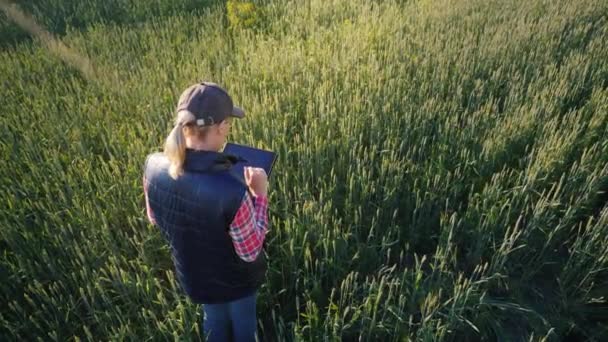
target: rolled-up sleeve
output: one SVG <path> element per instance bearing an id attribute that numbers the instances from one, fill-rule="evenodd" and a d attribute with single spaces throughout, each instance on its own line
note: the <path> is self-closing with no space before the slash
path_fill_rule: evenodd
<path id="1" fill-rule="evenodd" d="M 267 196 L 252 197 L 246 191 L 241 204 L 230 226 L 229 233 L 232 239 L 235 251 L 240 258 L 245 261 L 250 262 L 254 261 L 262 249 L 265 238 L 268 231 L 268 217 L 267 213 L 268 205 L 268 200 Z"/>

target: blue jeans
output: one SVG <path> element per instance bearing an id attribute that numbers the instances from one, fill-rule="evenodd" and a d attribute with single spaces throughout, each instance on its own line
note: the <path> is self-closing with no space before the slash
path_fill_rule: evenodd
<path id="1" fill-rule="evenodd" d="M 252 295 L 229 302 L 217 304 L 203 304 L 203 318 L 202 329 L 207 341 L 214 342 L 220 342 L 233 341 L 237 342 L 246 341 L 256 341 L 256 291 Z"/>

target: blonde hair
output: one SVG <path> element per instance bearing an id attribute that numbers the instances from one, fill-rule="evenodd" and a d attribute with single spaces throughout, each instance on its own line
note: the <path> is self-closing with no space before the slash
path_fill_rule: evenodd
<path id="1" fill-rule="evenodd" d="M 169 134 L 165 142 L 164 149 L 164 153 L 170 161 L 169 174 L 173 179 L 176 179 L 183 174 L 183 167 L 186 155 L 186 137 L 194 136 L 200 140 L 204 140 L 210 128 L 209 126 L 196 126 L 194 123 L 196 119 L 194 115 L 189 111 L 183 110 L 178 112 L 175 119 L 175 124 L 172 130 Z"/>

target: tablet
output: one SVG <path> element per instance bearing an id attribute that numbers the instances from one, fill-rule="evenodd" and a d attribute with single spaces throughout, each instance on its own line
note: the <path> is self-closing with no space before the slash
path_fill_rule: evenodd
<path id="1" fill-rule="evenodd" d="M 243 175 L 243 171 L 245 166 L 257 167 L 262 168 L 266 171 L 266 174 L 270 177 L 274 164 L 278 156 L 275 152 L 260 149 L 248 146 L 231 143 L 227 143 L 224 148 L 223 153 L 238 156 L 244 160 L 236 163 L 233 168 L 241 178 Z"/>

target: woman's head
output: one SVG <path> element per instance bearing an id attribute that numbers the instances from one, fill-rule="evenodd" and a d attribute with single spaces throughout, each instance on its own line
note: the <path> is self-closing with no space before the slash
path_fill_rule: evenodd
<path id="1" fill-rule="evenodd" d="M 176 178 L 183 173 L 183 166 L 186 155 L 186 148 L 191 148 L 201 150 L 218 151 L 223 147 L 230 132 L 231 122 L 234 117 L 240 118 L 244 117 L 244 110 L 234 106 L 232 100 L 226 91 L 214 83 L 204 82 L 189 87 L 181 95 L 178 103 L 174 126 L 165 143 L 164 153 L 170 161 L 171 165 L 169 170 L 171 177 Z"/>

